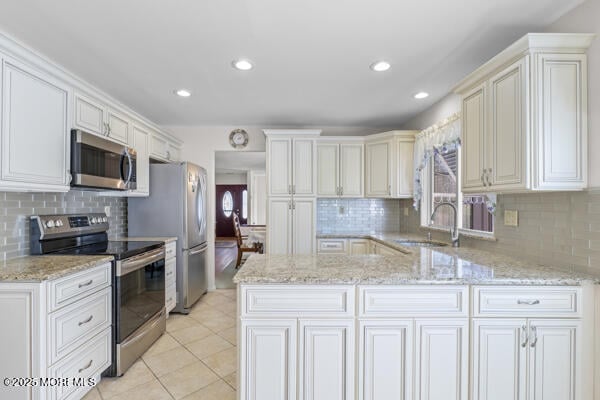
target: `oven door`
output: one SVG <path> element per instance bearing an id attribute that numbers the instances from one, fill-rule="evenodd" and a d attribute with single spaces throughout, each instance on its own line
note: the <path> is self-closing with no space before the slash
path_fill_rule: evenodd
<path id="1" fill-rule="evenodd" d="M 164 248 L 159 248 L 125 260 L 117 261 L 116 266 L 116 284 L 115 303 L 116 319 L 115 323 L 117 344 L 122 343 L 150 320 L 165 307 L 165 279 Z"/>
<path id="2" fill-rule="evenodd" d="M 73 130 L 71 140 L 71 173 L 72 177 L 71 186 L 103 189 L 124 190 L 136 189 L 137 185 L 136 162 L 136 154 L 135 150 L 95 135 L 78 130 Z"/>

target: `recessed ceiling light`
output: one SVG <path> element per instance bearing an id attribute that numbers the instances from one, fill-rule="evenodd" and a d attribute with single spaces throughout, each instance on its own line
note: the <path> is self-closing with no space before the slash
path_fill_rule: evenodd
<path id="1" fill-rule="evenodd" d="M 426 92 L 418 92 L 420 93 L 416 93 L 414 96 L 415 99 L 423 99 L 428 97 L 430 95 Z"/>
<path id="2" fill-rule="evenodd" d="M 244 59 L 239 59 L 241 60 L 235 60 L 232 62 L 232 66 L 236 69 L 245 71 L 249 70 L 253 68 L 253 64 L 248 60 Z"/>
<path id="3" fill-rule="evenodd" d="M 191 92 L 188 90 L 184 89 L 180 89 L 175 91 L 175 94 L 181 97 L 189 97 L 191 96 Z"/>
<path id="4" fill-rule="evenodd" d="M 370 65 L 370 67 L 373 71 L 378 72 L 383 72 L 388 70 L 391 68 L 391 64 L 385 61 L 379 61 Z"/>

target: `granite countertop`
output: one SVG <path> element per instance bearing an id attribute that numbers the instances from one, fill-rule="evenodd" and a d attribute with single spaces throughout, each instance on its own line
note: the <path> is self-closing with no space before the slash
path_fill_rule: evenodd
<path id="1" fill-rule="evenodd" d="M 52 280 L 80 271 L 92 268 L 103 263 L 113 261 L 113 257 L 104 255 L 95 256 L 87 255 L 83 256 L 77 255 L 42 255 L 40 256 L 27 256 L 6 261 L 0 263 L 0 283 L 5 282 L 41 282 L 47 280 Z"/>
<path id="2" fill-rule="evenodd" d="M 506 285 L 580 285 L 586 283 L 600 284 L 600 277 L 554 268 L 512 257 L 464 247 L 459 248 L 445 247 L 426 248 L 420 247 L 404 247 L 392 241 L 396 239 L 418 239 L 423 240 L 423 236 L 391 233 L 377 233 L 373 234 L 352 234 L 318 235 L 318 238 L 363 238 L 377 241 L 405 253 L 394 256 L 370 255 L 298 255 L 294 256 L 276 255 L 251 255 L 234 278 L 234 282 L 250 284 L 255 283 L 355 284 L 483 284 Z"/>
<path id="3" fill-rule="evenodd" d="M 110 240 L 121 241 L 161 241 L 165 243 L 168 243 L 173 242 L 177 240 L 177 237 L 117 237 L 119 238 L 112 239 Z"/>

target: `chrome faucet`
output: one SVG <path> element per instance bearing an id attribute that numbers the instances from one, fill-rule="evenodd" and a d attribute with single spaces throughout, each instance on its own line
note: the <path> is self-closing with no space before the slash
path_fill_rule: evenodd
<path id="1" fill-rule="evenodd" d="M 453 204 L 449 202 L 442 202 L 434 207 L 433 213 L 431 214 L 430 221 L 433 225 L 435 215 L 438 209 L 442 206 L 446 205 L 451 207 L 453 211 L 454 221 L 453 227 L 451 227 L 450 234 L 451 232 L 452 247 L 459 247 L 460 243 L 459 243 L 458 220 L 458 216 L 457 207 Z"/>

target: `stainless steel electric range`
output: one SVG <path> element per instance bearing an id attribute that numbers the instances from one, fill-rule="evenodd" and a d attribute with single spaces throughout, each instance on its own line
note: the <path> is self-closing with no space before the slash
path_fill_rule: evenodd
<path id="1" fill-rule="evenodd" d="M 111 366 L 103 375 L 108 376 L 121 376 L 164 332 L 166 327 L 164 258 L 165 254 L 164 243 L 156 241 L 128 241 L 124 239 L 116 241 L 109 241 L 107 233 L 109 226 L 107 216 L 102 213 L 88 213 L 88 214 L 42 215 L 31 217 L 30 240 L 31 254 L 110 255 L 114 257 L 112 264 L 112 281 L 113 361 Z"/>

